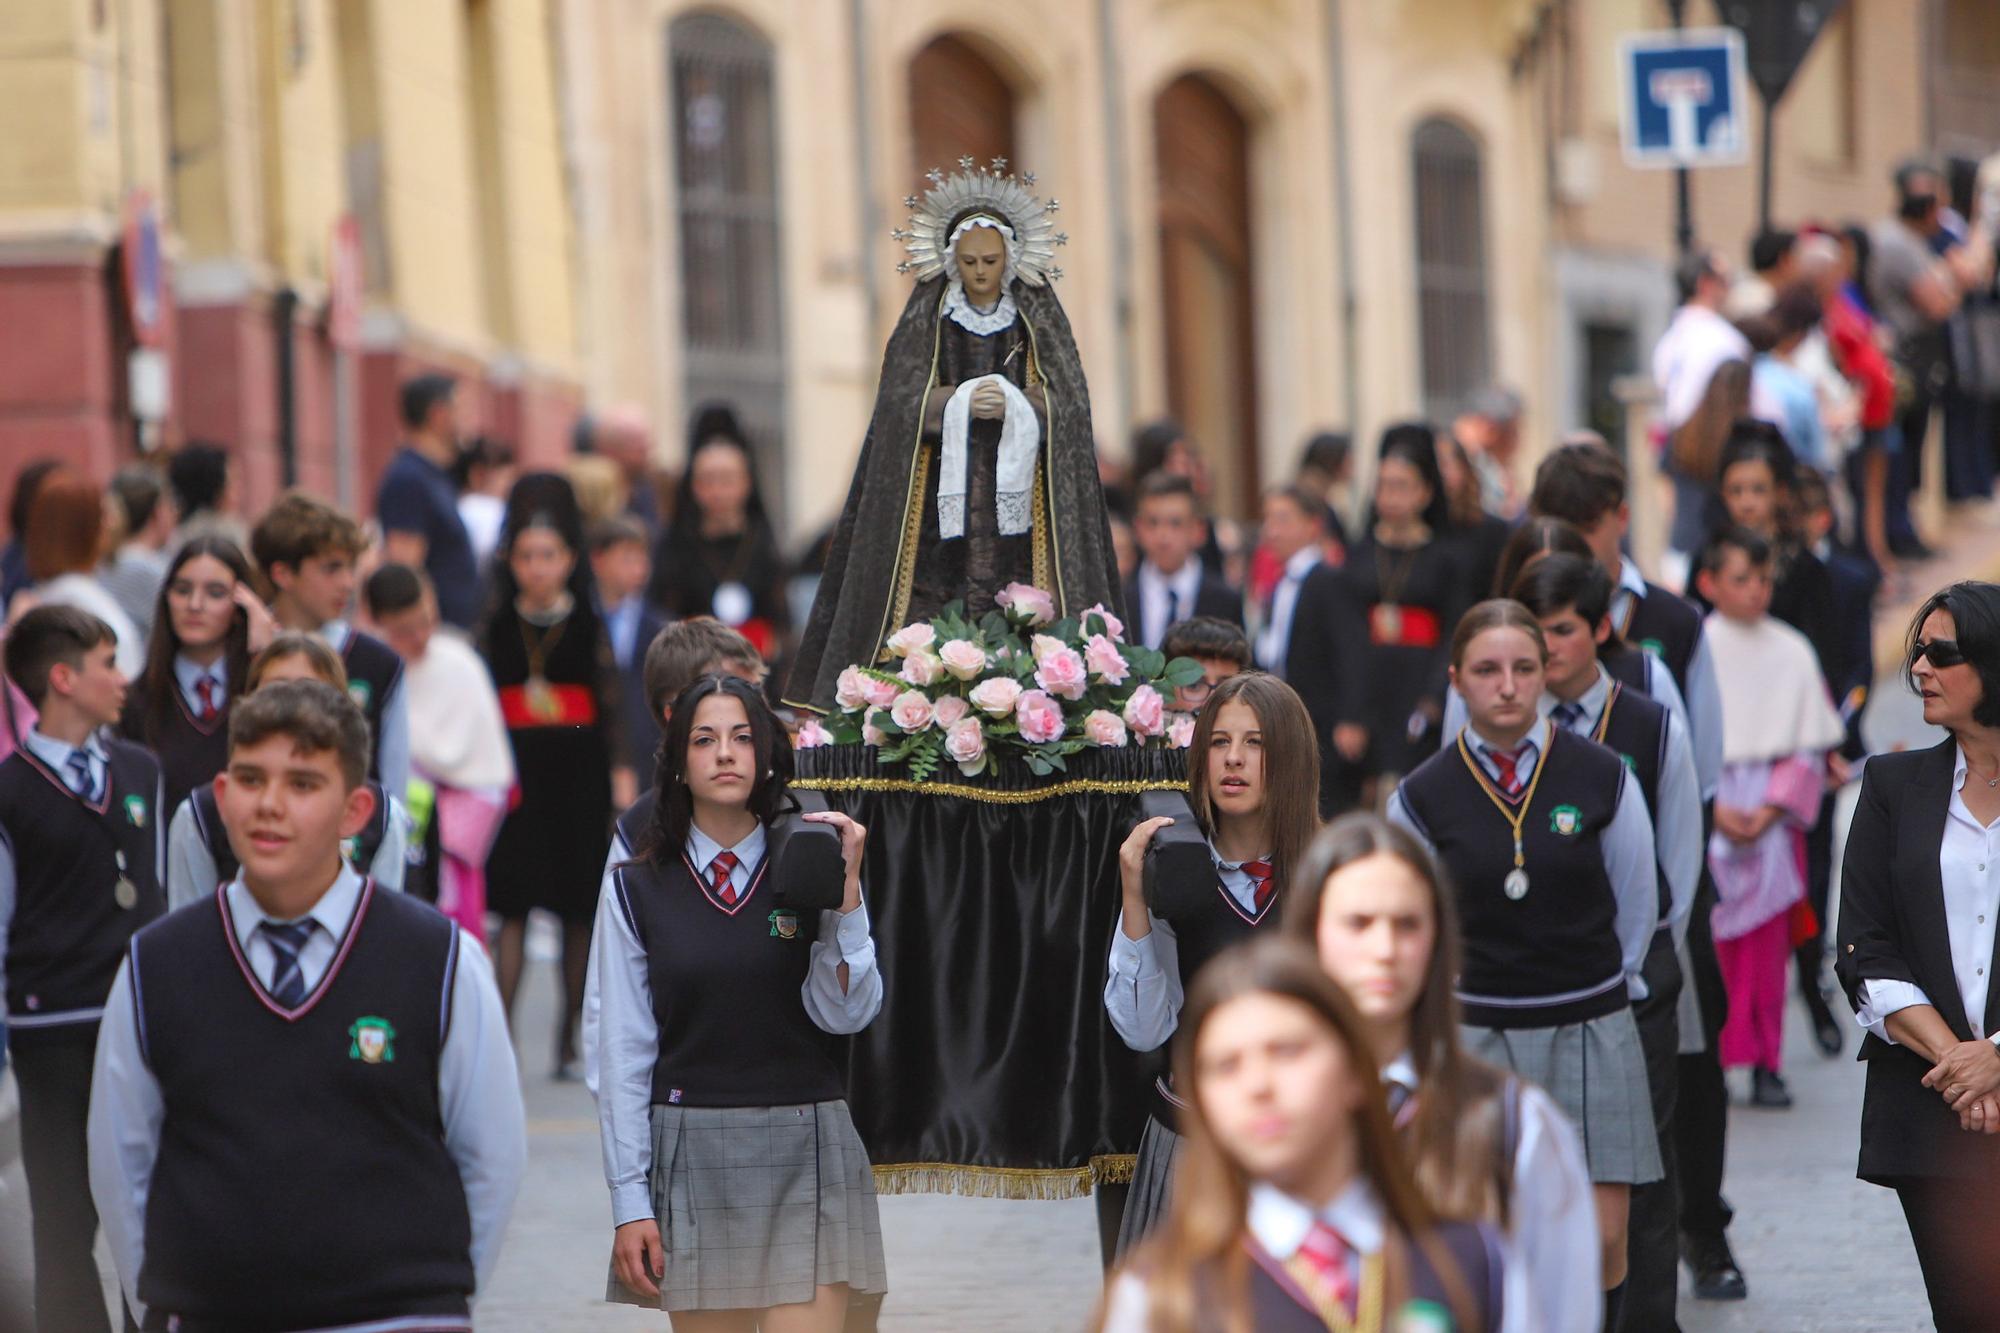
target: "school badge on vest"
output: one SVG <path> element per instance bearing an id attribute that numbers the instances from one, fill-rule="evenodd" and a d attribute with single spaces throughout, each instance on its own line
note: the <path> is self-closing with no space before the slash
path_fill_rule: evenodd
<path id="1" fill-rule="evenodd" d="M 1656 638 L 1647 638 L 1639 641 L 1639 647 L 1644 651 L 1658 658 L 1664 658 L 1665 654 L 1664 642 Z"/>
<path id="2" fill-rule="evenodd" d="M 798 931 L 799 921 L 796 913 L 785 909 L 773 910 L 767 918 L 770 924 L 769 936 L 787 940 L 796 938 Z"/>
<path id="3" fill-rule="evenodd" d="M 1581 827 L 1581 815 L 1579 809 L 1572 805 L 1564 804 L 1556 807 L 1551 811 L 1550 820 L 1551 831 L 1564 837 L 1573 836 Z"/>
<path id="4" fill-rule="evenodd" d="M 372 696 L 370 683 L 364 680 L 356 679 L 348 681 L 348 693 L 355 703 L 365 710 L 369 707 Z"/>
<path id="5" fill-rule="evenodd" d="M 147 811 L 145 799 L 141 796 L 135 794 L 126 796 L 123 802 L 125 813 L 129 823 L 138 829 L 145 829 L 147 821 Z"/>
<path id="6" fill-rule="evenodd" d="M 367 1016 L 358 1019 L 348 1028 L 351 1040 L 350 1058 L 371 1064 L 393 1062 L 395 1030 L 388 1021 L 379 1017 Z"/>

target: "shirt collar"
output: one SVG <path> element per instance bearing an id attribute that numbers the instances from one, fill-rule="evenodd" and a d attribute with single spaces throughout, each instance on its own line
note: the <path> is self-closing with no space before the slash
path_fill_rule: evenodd
<path id="1" fill-rule="evenodd" d="M 1178 571 L 1171 575 L 1163 573 L 1147 561 L 1143 561 L 1140 567 L 1141 580 L 1149 580 L 1163 591 L 1171 590 L 1191 599 L 1198 592 L 1201 576 L 1201 562 L 1198 554 L 1191 554 Z"/>
<path id="2" fill-rule="evenodd" d="M 299 920 L 312 919 L 335 941 L 343 939 L 351 925 L 359 905 L 363 882 L 360 875 L 343 860 L 338 874 L 316 903 Z M 238 941 L 246 949 L 260 925 L 267 921 L 285 925 L 285 920 L 266 914 L 245 883 L 240 870 L 237 877 L 229 883 L 225 891 Z"/>
<path id="3" fill-rule="evenodd" d="M 1518 744 L 1532 748 L 1535 753 L 1539 753 L 1547 748 L 1550 723 L 1543 717 L 1537 721 Z M 1477 731 L 1474 725 L 1468 722 L 1464 731 L 1474 751 L 1499 752 L 1508 748 L 1491 743 Z"/>
<path id="4" fill-rule="evenodd" d="M 72 754 L 78 748 L 31 728 L 22 742 L 48 766 L 60 773 L 65 769 Z M 94 731 L 86 740 L 82 748 L 97 762 L 108 763 L 109 755 L 99 734 Z"/>
<path id="5" fill-rule="evenodd" d="M 1592 683 L 1580 697 L 1573 701 L 1583 710 L 1583 716 L 1593 722 L 1601 715 L 1609 696 L 1612 680 L 1608 673 L 1599 662 L 1596 666 L 1596 675 Z M 1541 699 L 1538 711 L 1546 719 L 1565 701 L 1546 691 Z"/>
<path id="6" fill-rule="evenodd" d="M 1310 572 L 1321 560 L 1321 553 L 1316 545 L 1309 544 L 1294 554 L 1284 565 L 1284 577 L 1292 579 L 1300 579 Z"/>
<path id="7" fill-rule="evenodd" d="M 1317 1222 L 1322 1220 L 1339 1232 L 1350 1248 L 1364 1256 L 1378 1252 L 1383 1247 L 1385 1228 L 1383 1208 L 1364 1179 L 1358 1177 L 1330 1202 L 1318 1211 L 1263 1181 L 1252 1185 L 1246 1219 L 1249 1230 L 1264 1250 L 1281 1263 L 1295 1255 Z"/>
<path id="8" fill-rule="evenodd" d="M 349 638 L 353 632 L 351 627 L 344 619 L 336 619 L 327 622 L 319 628 L 318 633 L 338 654 L 344 652 Z"/>
<path id="9" fill-rule="evenodd" d="M 1384 1065 L 1379 1073 L 1383 1084 L 1395 1084 L 1413 1093 L 1420 1087 L 1420 1080 L 1411 1053 L 1405 1050 Z"/>
<path id="10" fill-rule="evenodd" d="M 1618 582 L 1619 589 L 1630 593 L 1637 597 L 1642 598 L 1646 595 L 1647 587 L 1643 574 L 1630 558 L 1621 558 Z"/>
<path id="11" fill-rule="evenodd" d="M 192 696 L 198 692 L 198 683 L 204 678 L 212 678 L 226 691 L 228 679 L 226 654 L 205 668 L 183 655 L 175 654 L 173 667 L 177 681 L 185 694 Z"/>
<path id="12" fill-rule="evenodd" d="M 688 856 L 698 870 L 705 870 L 720 852 L 728 850 L 746 870 L 756 867 L 764 856 L 766 845 L 766 830 L 760 821 L 750 834 L 734 846 L 726 849 L 691 823 L 687 847 Z"/>

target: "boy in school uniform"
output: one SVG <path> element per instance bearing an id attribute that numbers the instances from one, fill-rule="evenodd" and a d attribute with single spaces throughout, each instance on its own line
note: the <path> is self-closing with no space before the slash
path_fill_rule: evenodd
<path id="1" fill-rule="evenodd" d="M 1191 713 L 1198 711 L 1220 681 L 1250 669 L 1252 653 L 1249 638 L 1241 626 L 1212 616 L 1197 616 L 1181 622 L 1168 631 L 1160 650 L 1169 661 L 1182 657 L 1193 659 L 1203 667 L 1203 680 L 1176 689 L 1171 705 L 1173 711 Z"/>
<path id="2" fill-rule="evenodd" d="M 320 501 L 296 492 L 284 496 L 259 522 L 251 534 L 251 552 L 273 590 L 269 610 L 284 628 L 319 634 L 341 655 L 349 680 L 349 692 L 362 707 L 374 742 L 368 771 L 388 792 L 400 795 L 408 790 L 410 756 L 408 712 L 401 657 L 383 641 L 354 628 L 346 619 L 359 584 L 358 561 L 367 544 L 361 528 L 350 516 Z"/>
<path id="3" fill-rule="evenodd" d="M 338 689 L 317 680 L 276 683 L 243 700 L 231 714 L 229 765 L 215 781 L 219 807 L 242 865 L 236 879 L 136 936 L 116 977 L 97 1051 L 89 1117 L 90 1181 L 126 1298 L 146 1329 L 470 1330 L 469 1300 L 490 1274 L 525 1164 L 525 1122 L 514 1058 L 491 968 L 478 944 L 423 902 L 375 888 L 344 862 L 340 845 L 369 819 L 373 798 L 365 780 L 369 736 L 360 708 Z"/>
<path id="4" fill-rule="evenodd" d="M 1135 511 L 1134 531 L 1143 559 L 1124 591 L 1124 603 L 1132 619 L 1132 640 L 1157 649 L 1173 625 L 1194 616 L 1212 616 L 1240 625 L 1244 622 L 1241 596 L 1205 566 L 1199 553 L 1209 529 L 1192 484 L 1184 477 L 1159 472 L 1141 482 Z"/>
<path id="5" fill-rule="evenodd" d="M 658 710 L 650 705 L 645 685 L 644 670 L 648 647 L 672 618 L 645 598 L 652 569 L 646 529 L 640 521 L 628 514 L 592 522 L 586 534 L 595 591 L 619 682 L 621 711 L 620 724 L 626 736 L 628 754 L 638 763 L 649 762 L 659 742 Z M 630 804 L 630 799 L 618 802 L 621 807 Z"/>
<path id="6" fill-rule="evenodd" d="M 38 721 L 0 768 L 0 960 L 4 973 L 11 1051 L 21 1098 L 21 1150 L 33 1222 L 37 1329 L 97 1333 L 110 1327 L 92 1250 L 98 1222 L 88 1187 L 85 1130 L 95 1040 L 118 963 L 134 931 L 166 910 L 159 875 L 165 859 L 160 766 L 149 751 L 109 735 L 123 707 L 127 681 L 115 664 L 116 635 L 102 620 L 76 608 L 49 605 L 28 612 L 9 633 L 5 669 L 39 710 Z"/>

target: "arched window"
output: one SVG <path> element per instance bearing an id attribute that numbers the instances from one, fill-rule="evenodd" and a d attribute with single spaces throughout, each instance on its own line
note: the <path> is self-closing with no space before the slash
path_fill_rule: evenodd
<path id="1" fill-rule="evenodd" d="M 783 487 L 774 483 L 782 463 L 785 376 L 782 352 L 781 289 L 772 49 L 760 35 L 720 14 L 694 13 L 673 20 L 668 32 L 676 207 L 679 221 L 681 308 L 687 409 L 716 398 L 730 403 L 753 442 L 769 504 L 783 496 Z"/>
<path id="2" fill-rule="evenodd" d="M 1250 215 L 1249 126 L 1229 98 L 1209 80 L 1193 74 L 1180 77 L 1159 94 L 1154 110 L 1159 196 L 1163 304 L 1169 408 L 1210 462 L 1219 513 L 1245 515 L 1258 493 L 1255 329 Z"/>
<path id="3" fill-rule="evenodd" d="M 1015 158 L 1016 98 L 1012 87 L 1000 71 L 967 40 L 947 33 L 932 40 L 915 55 L 909 67 L 910 125 L 913 160 L 911 178 L 919 191 L 928 184 L 923 175 L 934 167 L 953 172 L 960 157 L 970 155 L 982 166 L 995 158 Z"/>
<path id="4" fill-rule="evenodd" d="M 1491 371 L 1480 152 L 1470 133 L 1452 121 L 1435 118 L 1420 123 L 1413 135 L 1414 208 L 1423 405 L 1434 421 L 1448 422 L 1489 382 Z"/>

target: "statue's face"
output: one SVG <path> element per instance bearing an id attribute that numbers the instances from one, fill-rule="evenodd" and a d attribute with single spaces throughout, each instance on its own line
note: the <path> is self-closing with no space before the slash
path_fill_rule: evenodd
<path id="1" fill-rule="evenodd" d="M 1006 262 L 1006 243 L 1000 232 L 990 227 L 979 226 L 968 229 L 957 242 L 954 255 L 959 276 L 967 296 L 977 305 L 989 306 L 999 300 Z"/>

